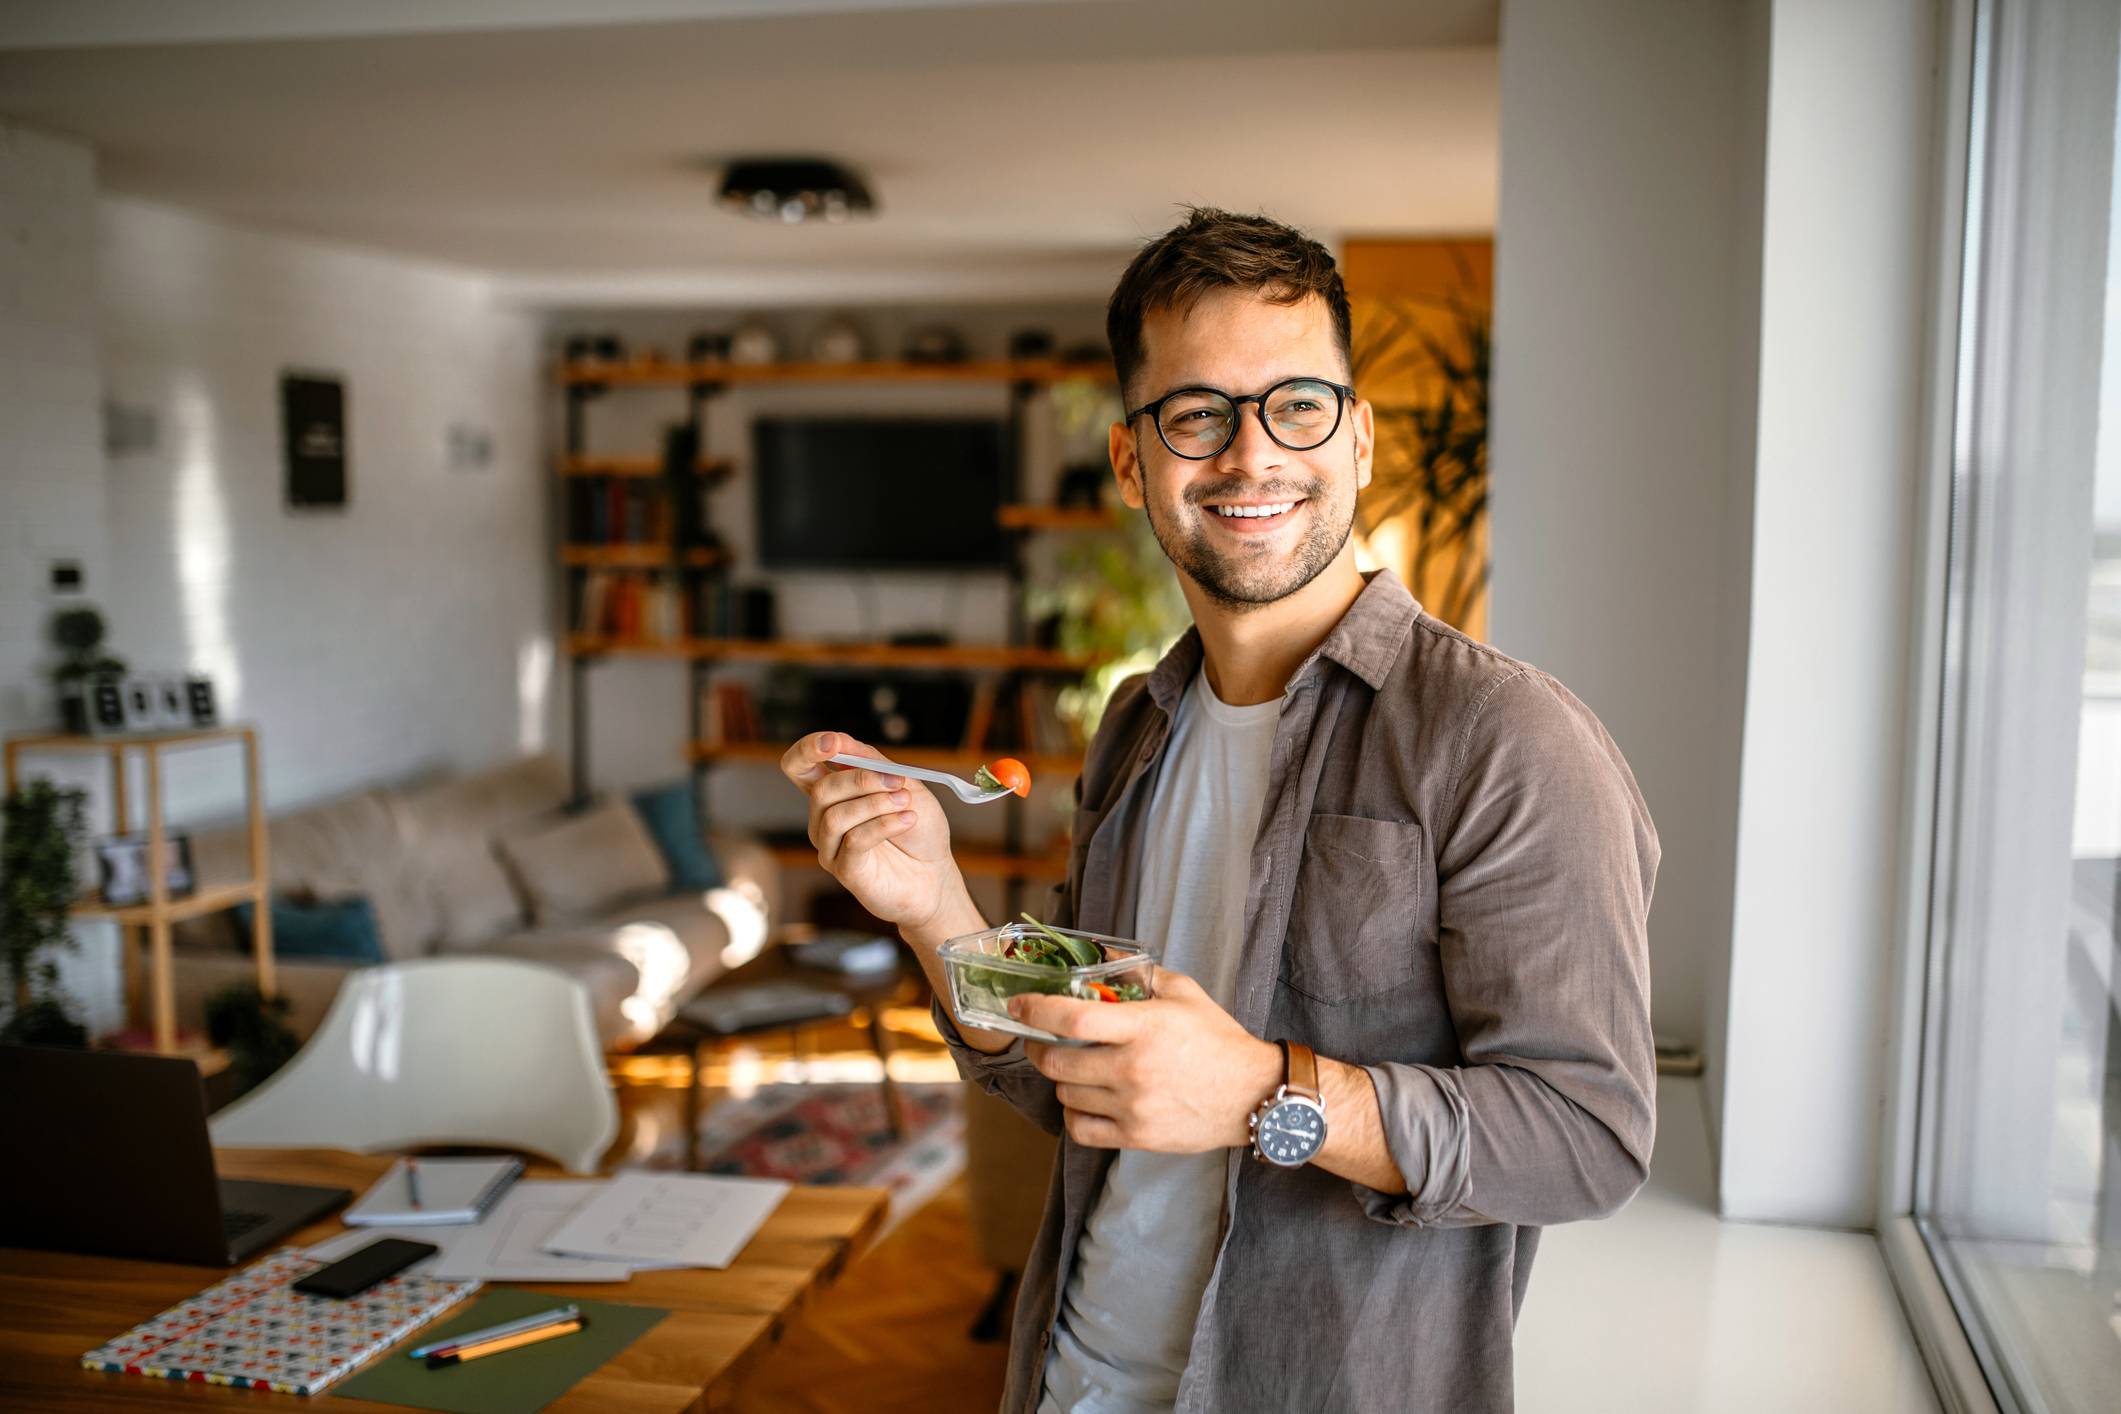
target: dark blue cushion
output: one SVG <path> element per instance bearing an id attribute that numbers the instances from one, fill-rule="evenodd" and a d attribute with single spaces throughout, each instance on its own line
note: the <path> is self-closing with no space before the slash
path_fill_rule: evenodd
<path id="1" fill-rule="evenodd" d="M 705 840 L 694 808 L 692 787 L 686 782 L 680 782 L 633 793 L 632 803 L 665 860 L 675 889 L 689 891 L 722 887 L 726 878 Z"/>
<path id="2" fill-rule="evenodd" d="M 272 941 L 275 958 L 314 958 L 355 963 L 381 963 L 386 961 L 374 910 L 368 898 L 359 896 L 305 903 L 275 896 L 271 901 Z M 252 947 L 255 907 L 247 901 L 234 906 L 238 930 L 246 948 Z"/>

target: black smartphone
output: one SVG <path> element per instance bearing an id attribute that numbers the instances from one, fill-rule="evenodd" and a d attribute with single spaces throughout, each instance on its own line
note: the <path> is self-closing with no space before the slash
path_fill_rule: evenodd
<path id="1" fill-rule="evenodd" d="M 379 1239 L 291 1284 L 292 1289 L 300 1293 L 342 1299 L 357 1295 L 418 1261 L 439 1251 L 435 1244 L 386 1237 Z"/>

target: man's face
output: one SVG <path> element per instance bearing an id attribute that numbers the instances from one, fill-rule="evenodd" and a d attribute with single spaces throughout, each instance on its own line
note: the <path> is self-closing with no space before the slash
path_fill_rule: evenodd
<path id="1" fill-rule="evenodd" d="M 1349 540 L 1357 494 L 1371 476 L 1371 414 L 1366 402 L 1348 406 L 1333 437 L 1309 451 L 1291 451 L 1267 435 L 1253 402 L 1239 405 L 1236 435 L 1220 453 L 1202 460 L 1180 458 L 1164 444 L 1148 414 L 1112 427 L 1110 452 L 1124 502 L 1145 512 L 1161 546 L 1176 567 L 1214 602 L 1241 612 L 1276 602 L 1300 591 L 1330 566 Z M 1126 396 L 1138 407 L 1184 387 L 1208 387 L 1236 396 L 1259 394 L 1283 379 L 1302 376 L 1350 383 L 1325 303 L 1316 297 L 1281 306 L 1247 291 L 1228 290 L 1211 293 L 1182 314 L 1158 310 L 1144 320 L 1144 363 Z M 1278 507 L 1276 514 L 1236 516 L 1231 511 Z"/>

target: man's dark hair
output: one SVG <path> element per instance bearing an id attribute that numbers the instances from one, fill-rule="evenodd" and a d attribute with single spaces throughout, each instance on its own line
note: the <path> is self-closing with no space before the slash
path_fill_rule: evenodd
<path id="1" fill-rule="evenodd" d="M 1263 216 L 1234 214 L 1210 207 L 1195 207 L 1183 222 L 1142 248 L 1116 285 L 1108 307 L 1107 332 L 1123 396 L 1131 396 L 1132 381 L 1144 360 L 1143 323 L 1150 312 L 1167 309 L 1183 313 L 1208 292 L 1225 288 L 1252 291 L 1275 304 L 1296 304 L 1313 295 L 1324 300 L 1345 365 L 1350 359 L 1350 311 L 1342 279 L 1329 251 L 1294 228 Z"/>

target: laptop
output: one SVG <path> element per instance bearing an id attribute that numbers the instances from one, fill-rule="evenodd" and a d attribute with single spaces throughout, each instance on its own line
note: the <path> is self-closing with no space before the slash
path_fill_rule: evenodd
<path id="1" fill-rule="evenodd" d="M 202 1079 L 188 1059 L 116 1052 L 0 1045 L 0 1132 L 9 1156 L 0 1166 L 0 1245 L 219 1266 L 232 1265 L 349 1201 L 349 1189 L 219 1179 L 214 1168 Z"/>

